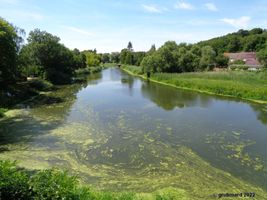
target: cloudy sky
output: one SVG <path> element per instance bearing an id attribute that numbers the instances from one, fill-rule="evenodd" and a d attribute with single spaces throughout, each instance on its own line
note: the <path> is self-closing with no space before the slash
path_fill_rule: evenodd
<path id="1" fill-rule="evenodd" d="M 100 52 L 105 52 L 118 51 L 127 46 L 128 41 L 132 41 L 135 50 L 148 50 L 153 43 L 158 47 L 168 40 L 173 40 L 177 42 L 183 42 L 192 43 L 239 30 L 240 29 L 250 29 L 256 27 L 267 28 L 267 0 L 0 0 L 0 16 L 17 26 L 23 28 L 28 33 L 35 28 L 47 31 L 61 38 L 61 42 L 70 48 L 77 48 L 81 50 L 95 48 Z"/>

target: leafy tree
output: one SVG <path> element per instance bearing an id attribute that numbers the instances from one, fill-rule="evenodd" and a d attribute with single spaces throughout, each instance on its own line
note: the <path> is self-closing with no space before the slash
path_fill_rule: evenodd
<path id="1" fill-rule="evenodd" d="M 197 44 L 203 47 L 204 46 L 210 46 L 216 51 L 217 55 L 222 54 L 226 52 L 230 52 L 249 51 L 258 51 L 265 47 L 264 46 L 264 45 L 267 39 L 267 31 L 260 28 L 255 28 L 251 30 L 250 31 L 241 29 L 237 32 L 228 34 L 224 36 L 215 38 L 205 41 L 200 42 Z"/>
<path id="2" fill-rule="evenodd" d="M 264 65 L 264 67 L 267 67 L 267 44 L 264 49 L 260 50 L 257 54 L 257 56 L 262 65 Z"/>
<path id="3" fill-rule="evenodd" d="M 241 44 L 240 40 L 236 35 L 235 37 L 231 37 L 229 41 L 229 43 L 227 47 L 228 51 L 231 52 L 238 52 L 241 48 Z"/>
<path id="4" fill-rule="evenodd" d="M 220 55 L 217 55 L 215 59 L 216 63 L 216 67 L 218 67 L 222 68 L 227 67 L 229 62 L 229 58 L 224 56 L 223 54 L 218 54 Z"/>
<path id="5" fill-rule="evenodd" d="M 101 55 L 101 62 L 104 63 L 109 63 L 110 61 L 110 54 L 109 53 L 105 53 Z"/>
<path id="6" fill-rule="evenodd" d="M 133 54 L 133 64 L 139 66 L 140 66 L 141 63 L 143 59 L 146 55 L 146 53 L 144 52 L 135 52 L 131 53 Z"/>
<path id="7" fill-rule="evenodd" d="M 202 52 L 200 62 L 200 66 L 202 70 L 208 69 L 209 70 L 213 68 L 214 66 L 215 68 L 215 61 L 216 53 L 211 46 L 204 46 L 206 47 L 202 47 L 201 52 Z"/>
<path id="8" fill-rule="evenodd" d="M 78 49 L 75 49 L 72 51 L 73 55 L 74 63 L 74 67 L 75 69 L 84 68 L 86 67 L 86 56 L 79 51 Z"/>
<path id="9" fill-rule="evenodd" d="M 54 83 L 58 84 L 70 82 L 70 81 L 75 69 L 75 62 L 73 53 L 67 48 L 63 45 L 59 43 L 60 39 L 58 37 L 44 31 L 40 31 L 39 29 L 35 29 L 35 30 L 30 32 L 28 39 L 28 44 L 35 58 L 35 65 L 40 66 L 44 69 L 44 75 L 46 79 Z"/>
<path id="10" fill-rule="evenodd" d="M 142 72 L 148 75 L 148 74 L 158 72 L 162 72 L 162 70 L 161 66 L 163 66 L 164 62 L 164 58 L 157 52 L 154 53 L 143 58 L 142 62 L 141 63 L 142 68 Z"/>
<path id="11" fill-rule="evenodd" d="M 86 59 L 86 63 L 87 67 L 94 67 L 99 66 L 101 62 L 101 58 L 97 53 L 94 49 L 94 51 L 88 50 L 83 52 L 85 55 Z"/>
<path id="12" fill-rule="evenodd" d="M 127 52 L 125 59 L 125 64 L 133 65 L 134 63 L 133 59 L 133 55 L 132 52 L 128 51 Z"/>
<path id="13" fill-rule="evenodd" d="M 132 52 L 127 49 L 123 49 L 120 54 L 120 62 L 123 64 L 127 64 L 132 65 L 133 63 L 133 52 Z"/>
<path id="14" fill-rule="evenodd" d="M 113 63 L 119 63 L 120 61 L 120 53 L 118 52 L 112 52 L 110 55 L 110 62 Z"/>
<path id="15" fill-rule="evenodd" d="M 179 72 L 181 71 L 177 68 L 178 64 L 178 57 L 177 50 L 178 52 L 178 47 L 176 43 L 177 42 L 172 41 L 168 41 L 161 47 L 158 50 L 159 55 L 161 56 L 164 61 L 163 65 L 161 67 L 163 72 Z"/>
<path id="16" fill-rule="evenodd" d="M 28 44 L 28 45 L 23 46 L 20 52 L 18 57 L 19 69 L 23 76 L 29 77 L 30 76 L 34 76 L 43 77 L 44 75 L 44 69 L 40 64 L 38 60 L 34 54 L 34 49 L 33 51 L 34 46 L 32 44 Z"/>
<path id="17" fill-rule="evenodd" d="M 23 41 L 22 37 L 18 35 L 24 31 L 20 29 L 13 26 L 8 22 L 1 18 L 0 19 L 0 70 L 0 82 L 4 83 L 15 82 L 16 78 L 18 74 L 17 61 L 17 55 L 20 48 L 20 45 Z"/>
<path id="18" fill-rule="evenodd" d="M 253 35 L 257 34 L 261 34 L 265 31 L 263 29 L 259 28 L 255 28 L 251 30 L 250 29 L 249 34 Z"/>

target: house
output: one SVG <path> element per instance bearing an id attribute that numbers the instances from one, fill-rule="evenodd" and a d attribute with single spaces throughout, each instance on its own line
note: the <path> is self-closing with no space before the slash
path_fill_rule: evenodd
<path id="1" fill-rule="evenodd" d="M 242 61 L 245 63 L 240 65 L 244 65 L 248 67 L 248 70 L 255 71 L 260 70 L 262 66 L 258 60 L 255 52 L 242 52 L 238 53 L 224 53 L 224 56 L 229 58 L 229 65 L 237 65 L 239 64 L 235 64 L 236 61 Z"/>

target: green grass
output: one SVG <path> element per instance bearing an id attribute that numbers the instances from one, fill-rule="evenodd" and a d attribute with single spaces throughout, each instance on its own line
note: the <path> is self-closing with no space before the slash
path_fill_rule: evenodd
<path id="1" fill-rule="evenodd" d="M 156 73 L 151 75 L 151 80 L 157 82 L 180 88 L 193 90 L 206 93 L 227 96 L 235 97 L 243 99 L 249 100 L 260 103 L 267 103 L 267 71 L 257 72 L 235 71 L 226 71 L 224 72 L 209 72 L 179 73 Z M 127 66 L 122 68 L 135 74 L 140 75 L 141 71 L 141 67 L 131 66 Z"/>
<path id="2" fill-rule="evenodd" d="M 75 70 L 75 74 L 76 76 L 79 75 L 85 75 L 97 73 L 101 71 L 102 69 L 102 67 L 101 66 L 97 66 L 95 67 L 90 67 L 82 68 Z"/>
<path id="3" fill-rule="evenodd" d="M 103 68 L 107 68 L 117 66 L 119 65 L 116 63 L 103 63 L 102 66 Z"/>
<path id="4" fill-rule="evenodd" d="M 138 66 L 126 65 L 122 65 L 122 69 L 123 69 L 134 74 L 138 75 L 142 75 L 142 67 Z"/>

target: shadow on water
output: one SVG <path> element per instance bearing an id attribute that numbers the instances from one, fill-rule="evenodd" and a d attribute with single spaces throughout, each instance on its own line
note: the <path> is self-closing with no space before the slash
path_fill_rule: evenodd
<path id="1" fill-rule="evenodd" d="M 54 90 L 46 94 L 41 94 L 30 100 L 23 102 L 23 104 L 19 104 L 17 107 L 25 109 L 20 110 L 18 114 L 13 114 L 9 117 L 1 119 L 0 124 L 0 145 L 4 145 L 17 143 L 30 142 L 32 138 L 49 133 L 52 130 L 56 128 L 63 123 L 77 97 L 75 96 L 81 89 L 86 87 L 90 84 L 97 84 L 103 75 L 99 74 L 96 74 L 94 75 L 88 76 L 84 79 L 83 83 L 75 84 L 71 85 L 59 86 Z M 0 152 L 8 150 L 6 147 L 1 147 Z M 51 142 L 47 141 L 45 142 L 48 144 Z M 28 109 L 33 108 L 35 109 Z"/>
<path id="2" fill-rule="evenodd" d="M 0 145 L 12 144 L 17 143 L 21 143 L 30 142 L 32 138 L 36 137 L 43 134 L 47 134 L 47 132 L 57 127 L 57 123 L 42 121 L 44 122 L 35 119 L 29 116 L 25 117 L 17 116 L 19 117 L 12 117 L 1 121 L 0 134 Z M 7 150 L 5 146 L 3 148 Z"/>
<path id="3" fill-rule="evenodd" d="M 176 108 L 194 107 L 195 106 L 203 107 L 207 107 L 213 102 L 213 98 L 212 98 L 207 95 L 199 95 L 195 93 L 188 92 L 188 91 L 179 90 L 175 89 L 177 88 L 167 87 L 163 85 L 151 82 L 143 82 L 141 89 L 143 97 L 150 99 L 153 102 L 158 106 L 168 111 L 173 110 Z"/>

